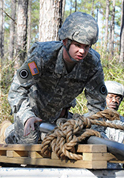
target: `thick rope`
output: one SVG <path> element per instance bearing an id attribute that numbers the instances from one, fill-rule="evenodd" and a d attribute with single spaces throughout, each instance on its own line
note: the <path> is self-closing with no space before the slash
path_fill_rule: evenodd
<path id="1" fill-rule="evenodd" d="M 120 120 L 119 114 L 115 111 L 108 109 L 105 110 L 100 112 L 99 112 L 93 115 L 89 118 L 85 118 L 85 117 L 78 114 L 73 115 L 73 119 L 67 120 L 64 118 L 58 119 L 57 123 L 57 127 L 51 132 L 46 136 L 42 142 L 41 147 L 41 153 L 43 157 L 45 157 L 53 151 L 60 159 L 65 159 L 80 160 L 82 159 L 82 155 L 78 154 L 75 153 L 75 150 L 76 146 L 87 138 L 91 136 L 94 136 L 101 137 L 100 133 L 94 130 L 88 128 L 91 128 L 91 125 L 97 125 L 101 126 L 114 128 L 124 130 L 124 126 L 114 124 L 105 122 L 105 119 L 112 120 Z M 100 118 L 103 118 L 103 121 L 97 120 L 95 120 Z"/>

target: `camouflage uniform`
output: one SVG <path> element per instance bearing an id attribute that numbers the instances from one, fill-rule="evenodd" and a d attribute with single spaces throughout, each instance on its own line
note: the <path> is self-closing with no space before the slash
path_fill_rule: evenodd
<path id="1" fill-rule="evenodd" d="M 103 71 L 100 62 L 98 53 L 91 48 L 87 56 L 82 63 L 77 63 L 71 72 L 67 73 L 62 56 L 62 50 L 63 50 L 61 42 L 49 42 L 39 43 L 35 43 L 30 51 L 30 55 L 28 59 L 24 64 L 18 71 L 14 78 L 14 80 L 11 86 L 8 97 L 10 104 L 12 108 L 12 112 L 16 115 L 15 119 L 20 120 L 20 123 L 24 124 L 27 119 L 33 116 L 36 116 L 40 118 L 45 122 L 48 121 L 52 123 L 56 121 L 60 114 L 62 109 L 83 91 L 84 87 L 86 88 L 86 96 L 88 100 L 88 105 L 89 111 L 94 112 L 104 109 L 105 105 L 105 101 L 106 93 L 102 90 L 104 85 L 103 75 Z M 32 62 L 34 60 L 40 73 L 31 77 L 30 71 L 27 68 L 27 64 Z M 19 73 L 27 69 L 29 80 L 19 77 Z M 27 80 L 24 83 L 20 80 Z"/>
<path id="2" fill-rule="evenodd" d="M 114 141 L 121 143 L 124 143 L 124 131 L 122 130 L 108 127 L 105 129 L 104 136 L 102 135 L 104 138 Z M 120 125 L 124 126 L 124 117 L 122 116 L 120 116 L 120 120 L 115 120 L 111 121 L 107 120 L 106 122 L 113 124 Z M 117 163 L 108 163 L 107 166 L 108 168 L 113 169 L 119 168 L 123 168 L 123 164 Z"/>
<path id="3" fill-rule="evenodd" d="M 123 85 L 115 81 L 106 81 L 105 84 L 107 88 L 108 92 L 108 93 L 113 94 L 114 94 L 118 95 L 122 97 L 120 102 L 119 104 L 120 106 L 122 99 L 123 101 L 124 93 L 124 89 Z M 122 130 L 111 128 L 108 127 L 105 132 L 106 132 L 106 136 L 110 139 L 116 141 L 120 143 L 123 143 L 124 139 L 124 132 Z M 124 125 L 124 117 L 120 115 L 120 120 L 108 121 L 107 122 L 116 124 L 120 125 Z"/>
<path id="4" fill-rule="evenodd" d="M 107 127 L 105 131 L 107 138 L 109 138 L 111 140 L 116 141 L 120 143 L 123 143 L 124 141 L 124 131 L 122 130 L 111 128 Z M 108 123 L 112 123 L 118 125 L 124 125 L 124 117 L 122 116 L 120 116 L 120 120 L 109 121 L 107 120 Z"/>
<path id="5" fill-rule="evenodd" d="M 108 127 L 105 129 L 105 133 L 104 137 L 111 140 L 121 143 L 124 143 L 124 131 L 122 130 L 117 129 Z M 124 94 L 124 89 L 123 85 L 115 81 L 106 81 L 105 84 L 107 88 L 108 92 L 108 93 L 115 94 L 121 96 L 122 96 L 122 100 L 121 101 L 123 100 Z M 123 127 L 124 123 L 124 117 L 120 115 L 120 120 L 116 120 L 112 121 L 107 120 L 106 122 L 118 125 L 122 125 Z M 108 168 L 120 168 L 123 166 L 120 164 L 108 163 Z"/>
<path id="6" fill-rule="evenodd" d="M 9 92 L 8 99 L 15 117 L 14 129 L 9 128 L 6 132 L 6 142 L 9 143 L 14 139 L 14 143 L 37 143 L 39 138 L 40 133 L 38 127 L 39 123 L 35 123 L 35 130 L 31 132 L 28 136 L 24 137 L 23 134 L 24 125 L 29 117 L 36 116 L 42 119 L 42 122 L 46 122 L 55 123 L 61 112 L 63 108 L 67 107 L 67 105 L 73 101 L 83 90 L 85 88 L 86 97 L 88 101 L 87 105 L 89 110 L 91 114 L 104 109 L 105 105 L 105 99 L 107 94 L 106 89 L 104 82 L 104 78 L 103 71 L 100 60 L 100 55 L 96 51 L 91 48 L 90 49 L 87 56 L 80 62 L 77 62 L 71 72 L 67 72 L 63 58 L 63 43 L 60 41 L 53 41 L 49 42 L 36 42 L 30 50 L 28 58 L 22 66 L 17 72 L 15 76 Z M 90 37 L 90 31 L 89 34 Z"/>

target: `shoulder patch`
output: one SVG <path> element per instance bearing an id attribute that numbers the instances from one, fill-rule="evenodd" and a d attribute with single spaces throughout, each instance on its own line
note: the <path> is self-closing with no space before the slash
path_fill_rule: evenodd
<path id="1" fill-rule="evenodd" d="M 29 75 L 29 73 L 26 69 L 22 69 L 21 71 L 20 69 L 19 75 L 22 79 L 26 79 Z"/>
<path id="2" fill-rule="evenodd" d="M 23 64 L 17 71 L 17 76 L 21 84 L 26 82 L 34 77 L 35 78 L 39 76 L 38 73 L 39 75 L 39 71 L 37 66 L 35 62 L 33 60 L 32 62 Z"/>
<path id="3" fill-rule="evenodd" d="M 101 94 L 106 95 L 107 94 L 107 90 L 105 85 L 101 85 L 99 90 Z"/>
<path id="4" fill-rule="evenodd" d="M 33 76 L 39 74 L 39 71 L 37 66 L 35 62 L 33 61 L 29 63 L 28 64 L 29 68 L 32 75 Z"/>

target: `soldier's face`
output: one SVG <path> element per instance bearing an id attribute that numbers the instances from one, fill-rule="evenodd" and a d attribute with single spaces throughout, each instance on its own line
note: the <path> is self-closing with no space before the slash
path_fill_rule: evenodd
<path id="1" fill-rule="evenodd" d="M 69 53 L 71 57 L 77 61 L 83 60 L 86 56 L 88 53 L 90 46 L 91 45 L 82 44 L 75 41 L 72 41 L 72 42 L 69 49 Z M 71 60 L 68 55 L 66 61 L 67 59 L 69 63 L 69 60 L 71 63 Z M 68 41 L 65 41 L 65 45 L 66 43 Z"/>
<path id="2" fill-rule="evenodd" d="M 120 96 L 115 94 L 111 94 L 109 93 L 106 98 L 106 103 L 108 108 L 113 109 L 117 111 L 121 102 L 121 97 Z"/>

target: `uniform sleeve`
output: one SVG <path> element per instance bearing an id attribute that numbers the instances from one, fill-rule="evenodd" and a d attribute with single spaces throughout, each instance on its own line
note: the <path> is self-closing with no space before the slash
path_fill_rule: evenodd
<path id="1" fill-rule="evenodd" d="M 111 140 L 116 141 L 120 143 L 123 143 L 124 141 L 124 131 L 122 130 L 113 128 L 107 127 L 105 131 L 106 137 Z M 122 121 L 122 119 L 120 120 L 109 121 L 107 120 L 108 123 L 112 123 L 118 125 L 124 126 L 124 117 Z"/>
<path id="2" fill-rule="evenodd" d="M 17 117 L 21 118 L 23 125 L 27 119 L 34 116 L 36 115 L 32 112 L 32 108 L 30 106 L 28 95 L 28 88 L 30 88 L 30 84 L 26 85 L 27 84 L 23 85 L 25 84 L 21 85 L 18 79 L 16 74 L 14 77 L 13 83 L 11 85 L 8 96 L 8 100 L 10 104 L 12 111 L 13 114 L 16 114 Z"/>
<path id="3" fill-rule="evenodd" d="M 104 81 L 104 76 L 102 66 L 99 64 L 96 71 L 94 70 L 96 69 L 92 69 L 95 71 L 93 77 L 92 75 L 88 82 L 85 88 L 85 94 L 87 101 L 87 105 L 89 113 L 89 115 L 91 115 L 97 113 L 99 111 L 105 110 L 104 109 L 106 105 L 106 101 L 107 91 Z M 93 73 L 92 71 L 89 72 Z"/>
<path id="4" fill-rule="evenodd" d="M 26 62 L 22 65 L 20 69 L 18 69 L 14 77 L 14 79 L 11 85 L 8 96 L 8 100 L 10 104 L 12 111 L 13 114 L 17 114 L 15 115 L 20 118 L 23 124 L 24 124 L 27 119 L 31 117 L 35 116 L 34 111 L 33 113 L 31 106 L 30 108 L 29 95 L 28 97 L 30 87 L 34 84 L 37 79 L 37 75 L 36 74 L 34 79 L 34 77 L 32 77 L 31 73 L 27 67 L 27 63 L 36 61 L 35 57 L 36 58 L 34 54 L 35 54 L 35 50 L 37 46 L 36 43 L 31 50 L 31 53 Z"/>

